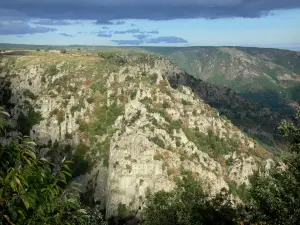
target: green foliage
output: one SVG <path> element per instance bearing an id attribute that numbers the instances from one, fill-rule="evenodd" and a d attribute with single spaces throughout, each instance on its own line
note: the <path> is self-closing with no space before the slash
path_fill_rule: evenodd
<path id="1" fill-rule="evenodd" d="M 123 218 L 127 216 L 128 214 L 129 213 L 127 208 L 125 204 L 119 203 L 118 206 L 118 216 L 121 218 Z"/>
<path id="2" fill-rule="evenodd" d="M 92 83 L 90 87 L 94 92 L 98 91 L 102 94 L 104 94 L 107 89 L 105 85 L 106 85 L 106 83 L 104 79 L 102 79 L 98 81 Z"/>
<path id="3" fill-rule="evenodd" d="M 142 216 L 142 223 L 140 224 L 147 225 L 205 225 L 210 224 L 227 225 L 239 224 L 244 214 L 243 208 L 239 205 L 235 206 L 233 202 L 231 201 L 230 196 L 226 190 L 222 189 L 220 193 L 213 197 L 210 197 L 207 192 L 204 191 L 202 183 L 194 179 L 191 173 L 185 172 L 182 176 L 182 178 L 176 180 L 177 187 L 171 192 L 160 191 L 154 194 L 148 193 L 147 198 L 146 206 L 143 211 Z"/>
<path id="4" fill-rule="evenodd" d="M 85 108 L 84 100 L 82 99 L 80 99 L 77 105 L 72 106 L 70 110 L 70 111 L 73 116 L 75 112 L 81 112 L 79 111 L 83 108 Z"/>
<path id="5" fill-rule="evenodd" d="M 87 224 L 88 218 L 84 209 L 82 209 L 78 198 L 71 189 L 76 190 L 75 184 L 71 185 L 69 190 L 63 190 L 62 187 L 66 185 L 68 177 L 71 177 L 70 170 L 68 166 L 69 162 L 64 159 L 56 166 L 49 162 L 44 158 L 40 158 L 38 153 L 35 148 L 35 143 L 31 141 L 28 137 L 19 137 L 16 139 L 10 139 L 7 145 L 1 147 L 6 150 L 1 151 L 0 176 L 0 224 L 14 224 L 18 225 L 41 224 L 68 224 L 72 225 L 83 224 Z M 3 123 L 0 122 L 0 127 L 3 127 Z"/>
<path id="6" fill-rule="evenodd" d="M 48 76 L 46 75 L 51 76 L 52 76 L 56 75 L 59 71 L 56 66 L 57 65 L 52 64 L 54 65 L 50 65 L 45 71 L 45 75 Z"/>
<path id="7" fill-rule="evenodd" d="M 23 94 L 25 97 L 29 97 L 30 99 L 35 100 L 39 97 L 37 96 L 29 90 L 28 89 L 24 91 Z"/>
<path id="8" fill-rule="evenodd" d="M 123 112 L 123 108 L 120 106 L 115 102 L 109 106 L 105 106 L 101 107 L 95 109 L 95 114 L 97 118 L 92 124 L 91 126 L 92 128 L 92 133 L 99 135 L 101 135 L 109 133 L 109 129 L 111 129 L 111 126 L 122 112 Z"/>
<path id="9" fill-rule="evenodd" d="M 238 196 L 244 203 L 248 203 L 250 196 L 246 185 L 244 182 L 242 185 L 238 185 L 234 180 L 231 180 L 227 182 L 229 187 L 229 193 L 233 195 L 234 196 Z"/>
<path id="10" fill-rule="evenodd" d="M 162 107 L 165 109 L 170 107 L 170 104 L 166 101 L 164 101 Z"/>
<path id="11" fill-rule="evenodd" d="M 30 133 L 31 128 L 36 124 L 38 124 L 42 119 L 41 113 L 40 112 L 36 112 L 32 107 L 33 106 L 28 105 L 27 108 L 27 114 L 22 112 L 19 115 L 17 121 L 19 127 L 19 131 L 23 134 L 25 135 L 29 135 Z"/>
<path id="12" fill-rule="evenodd" d="M 79 143 L 76 149 L 76 151 L 72 157 L 72 163 L 70 167 L 70 168 L 72 172 L 72 176 L 75 177 L 79 176 L 86 173 L 90 170 L 91 165 L 89 161 L 89 160 L 86 159 L 86 153 L 89 152 L 89 146 L 88 146 L 81 142 L 82 143 Z"/>
<path id="13" fill-rule="evenodd" d="M 179 118 L 178 120 L 173 120 L 169 123 L 168 128 L 169 132 L 173 131 L 174 130 L 179 131 L 179 130 L 182 126 L 182 122 Z"/>
<path id="14" fill-rule="evenodd" d="M 208 153 L 212 153 L 217 158 L 234 151 L 239 150 L 239 146 L 238 143 L 231 139 L 226 140 L 222 139 L 217 136 L 211 131 L 208 132 L 208 136 L 203 133 L 199 131 L 192 129 L 185 128 L 184 131 L 186 135 L 190 141 L 194 142 L 199 149 Z"/>
<path id="15" fill-rule="evenodd" d="M 285 165 L 283 170 L 280 164 L 276 165 L 276 168 L 270 171 L 269 175 L 263 172 L 255 174 L 252 178 L 252 186 L 250 191 L 252 202 L 252 207 L 254 208 L 253 219 L 252 217 L 253 222 L 264 222 L 267 224 L 287 224 L 294 225 L 299 224 L 300 218 L 299 210 L 300 206 L 300 163 L 299 159 L 300 155 L 300 132 L 299 121 L 296 124 L 284 121 L 279 128 L 281 132 L 290 145 L 291 155 L 284 160 Z M 300 120 L 300 111 L 298 108 L 296 118 Z"/>
<path id="16" fill-rule="evenodd" d="M 150 79 L 153 84 L 155 84 L 157 80 L 158 76 L 158 74 L 156 73 L 154 73 L 150 75 Z"/>
<path id="17" fill-rule="evenodd" d="M 153 142 L 157 145 L 162 148 L 165 148 L 165 143 L 160 137 L 156 136 L 148 139 Z"/>
<path id="18" fill-rule="evenodd" d="M 137 94 L 137 90 L 133 90 L 135 91 L 131 92 L 130 97 L 132 101 L 136 96 Z"/>

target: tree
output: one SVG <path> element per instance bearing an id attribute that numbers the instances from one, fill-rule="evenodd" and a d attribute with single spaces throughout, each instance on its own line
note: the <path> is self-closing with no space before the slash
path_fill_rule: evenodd
<path id="1" fill-rule="evenodd" d="M 300 110 L 298 109 L 296 113 L 296 123 L 283 121 L 280 127 L 279 126 L 280 131 L 290 145 L 290 155 L 282 161 L 285 164 L 277 164 L 276 166 L 269 174 L 263 171 L 256 173 L 252 179 L 252 186 L 250 190 L 253 212 L 252 218 L 253 222 L 264 222 L 267 224 L 272 224 L 277 225 L 284 224 L 295 225 L 300 223 L 300 159 L 299 161 L 300 153 L 300 127 L 299 129 Z"/>
<path id="2" fill-rule="evenodd" d="M 63 159 L 59 165 L 55 165 L 49 162 L 44 158 L 38 156 L 38 153 L 35 148 L 35 143 L 27 137 L 9 137 L 5 132 L 5 119 L 8 115 L 0 106 L 0 137 L 6 141 L 7 145 L 0 145 L 0 224 L 53 224 L 87 224 L 88 219 L 85 210 L 81 208 L 79 198 L 75 193 L 76 185 L 72 185 L 67 189 L 63 189 L 67 184 L 67 178 L 71 176 L 70 170 L 68 166 L 69 162 Z"/>
<path id="3" fill-rule="evenodd" d="M 231 199 L 226 189 L 222 189 L 220 193 L 215 196 L 211 197 L 208 194 L 203 188 L 203 183 L 194 179 L 190 172 L 184 172 L 181 179 L 178 179 L 176 183 L 177 187 L 171 192 L 160 191 L 154 194 L 148 194 L 146 205 L 142 215 L 142 224 L 145 225 L 202 225 L 207 224 L 226 225 L 237 224 L 243 220 L 244 214 L 243 207 L 235 205 L 235 204 Z"/>

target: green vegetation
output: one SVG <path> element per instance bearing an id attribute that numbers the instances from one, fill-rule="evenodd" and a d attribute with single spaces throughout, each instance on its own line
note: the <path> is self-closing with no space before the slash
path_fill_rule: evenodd
<path id="1" fill-rule="evenodd" d="M 29 135 L 32 127 L 37 124 L 42 120 L 42 117 L 40 112 L 36 112 L 31 105 L 27 105 L 26 111 L 25 113 L 21 112 L 18 117 L 17 121 L 19 129 L 20 132 L 25 135 Z"/>
<path id="2" fill-rule="evenodd" d="M 153 84 L 155 84 L 157 80 L 158 76 L 158 74 L 156 73 L 154 73 L 150 75 L 150 79 Z"/>
<path id="3" fill-rule="evenodd" d="M 288 122 L 284 121 L 279 128 L 281 132 L 290 145 L 291 155 L 286 158 L 283 165 L 278 164 L 276 169 L 272 169 L 269 175 L 263 172 L 260 176 L 257 172 L 251 180 L 252 184 L 250 191 L 255 212 L 253 216 L 255 221 L 261 221 L 267 224 L 287 224 L 294 225 L 298 224 L 300 217 L 298 210 L 300 207 L 300 177 L 299 173 L 300 163 L 299 159 L 300 155 L 300 129 L 299 125 L 300 117 L 300 110 L 298 108 L 296 118 L 298 119 L 297 123 Z"/>
<path id="4" fill-rule="evenodd" d="M 90 130 L 93 134 L 102 135 L 109 133 L 111 133 L 109 131 L 111 128 L 111 126 L 115 121 L 121 114 L 123 112 L 123 108 L 120 106 L 115 102 L 113 104 L 109 106 L 105 106 L 101 107 L 95 109 L 95 115 L 97 119 L 91 124 L 91 130 Z"/>
<path id="5" fill-rule="evenodd" d="M 202 183 L 194 179 L 191 173 L 187 172 L 183 172 L 181 179 L 177 179 L 176 183 L 177 183 L 176 189 L 170 192 L 160 191 L 154 194 L 148 193 L 147 198 L 146 206 L 143 211 L 141 224 L 146 225 L 162 225 L 160 224 L 169 225 L 203 225 L 210 224 L 229 225 L 238 224 L 243 221 L 243 214 L 242 206 L 237 205 L 237 207 L 234 206 L 227 191 L 224 189 L 212 199 L 204 189 Z"/>
<path id="6" fill-rule="evenodd" d="M 29 90 L 25 90 L 23 93 L 24 96 L 29 98 L 33 100 L 35 100 L 39 97 L 38 96 L 34 94 Z"/>
<path id="7" fill-rule="evenodd" d="M 106 85 L 105 87 L 106 83 L 105 80 L 102 79 L 98 81 L 92 83 L 90 87 L 94 92 L 98 91 L 102 94 L 104 94 L 106 90 Z"/>
<path id="8" fill-rule="evenodd" d="M 52 76 L 56 75 L 59 71 L 56 66 L 57 65 L 50 65 L 45 71 L 44 76 Z"/>
<path id="9" fill-rule="evenodd" d="M 0 169 L 0 224 L 14 224 L 18 225 L 41 224 L 69 224 L 71 225 L 88 224 L 88 216 L 85 210 L 81 206 L 79 199 L 72 190 L 76 189 L 75 185 L 71 183 L 69 191 L 62 188 L 66 185 L 68 177 L 71 177 L 70 170 L 68 166 L 69 162 L 64 159 L 61 161 L 56 169 L 44 158 L 40 158 L 38 153 L 35 147 L 35 143 L 25 137 L 18 140 L 8 139 L 8 145 L 0 145 L 0 156 L 1 160 Z M 0 122 L 1 137 L 3 137 L 4 121 L 2 116 L 7 114 L 0 108 L 1 119 Z"/>
<path id="10" fill-rule="evenodd" d="M 132 100 L 136 97 L 137 93 L 137 90 L 134 90 L 130 95 L 131 100 Z"/>
<path id="11" fill-rule="evenodd" d="M 89 171 L 90 171 L 92 165 L 91 164 L 86 158 L 87 151 L 88 153 L 90 149 L 89 146 L 88 146 L 81 142 L 81 143 L 78 144 L 75 154 L 71 156 L 72 162 L 70 168 L 72 172 L 72 176 L 75 177 L 85 174 Z"/>
<path id="12" fill-rule="evenodd" d="M 165 148 L 165 143 L 160 137 L 156 136 L 148 139 L 153 142 L 161 148 Z"/>
<path id="13" fill-rule="evenodd" d="M 148 193 L 146 205 L 142 214 L 142 224 L 147 225 L 158 225 L 162 224 L 167 225 L 171 225 L 218 224 L 222 225 L 255 224 L 265 224 L 272 225 L 285 224 L 298 225 L 300 218 L 299 214 L 300 202 L 300 177 L 299 172 L 300 164 L 299 160 L 300 154 L 300 130 L 299 123 L 293 124 L 294 123 L 284 121 L 281 125 L 280 129 L 285 138 L 290 143 L 291 155 L 284 160 L 285 165 L 284 169 L 280 169 L 284 165 L 278 164 L 275 168 L 268 171 L 261 170 L 252 176 L 250 188 L 244 184 L 240 185 L 230 179 L 228 182 L 229 192 L 223 189 L 215 196 L 211 196 L 205 191 L 203 182 L 196 180 L 194 176 L 191 172 L 185 171 L 176 179 L 177 187 L 171 192 L 160 191 L 154 194 Z M 244 205 L 240 205 L 230 198 L 230 194 L 237 196 L 244 201 Z M 297 118 L 300 119 L 300 109 L 297 110 Z M 170 167 L 167 174 L 173 174 Z"/>
<path id="14" fill-rule="evenodd" d="M 191 129 L 185 128 L 184 131 L 187 137 L 190 141 L 194 142 L 199 149 L 208 153 L 211 153 L 214 157 L 218 158 L 224 155 L 234 151 L 239 151 L 239 143 L 231 139 L 225 140 L 227 139 L 222 138 L 222 139 L 217 136 L 211 131 L 208 132 L 208 135 L 206 135 L 201 132 L 194 129 Z"/>
<path id="15" fill-rule="evenodd" d="M 168 128 L 170 134 L 173 130 L 179 131 L 179 130 L 182 126 L 182 122 L 179 118 L 178 120 L 173 120 L 169 123 Z"/>

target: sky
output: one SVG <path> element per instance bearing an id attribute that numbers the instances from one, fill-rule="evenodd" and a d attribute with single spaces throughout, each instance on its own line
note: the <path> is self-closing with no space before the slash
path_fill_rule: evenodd
<path id="1" fill-rule="evenodd" d="M 107 45 L 111 46 L 120 45 L 166 46 L 249 46 L 300 49 L 300 0 L 83 0 L 0 0 L 0 43 L 67 45 Z"/>

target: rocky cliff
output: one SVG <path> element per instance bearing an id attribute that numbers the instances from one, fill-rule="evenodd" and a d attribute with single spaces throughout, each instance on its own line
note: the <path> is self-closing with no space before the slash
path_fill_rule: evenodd
<path id="1" fill-rule="evenodd" d="M 211 192 L 215 193 L 223 187 L 228 188 L 236 198 L 243 199 L 242 193 L 249 175 L 260 166 L 269 164 L 271 155 L 255 141 L 235 126 L 225 116 L 220 116 L 218 111 L 207 104 L 187 85 L 189 76 L 167 60 L 160 57 L 137 53 L 103 52 L 97 57 L 73 52 L 66 54 L 51 52 L 20 52 L 13 55 L 0 57 L 1 104 L 5 105 L 12 116 L 9 122 L 10 129 L 13 133 L 17 128 L 25 134 L 29 134 L 38 144 L 40 153 L 55 161 L 65 156 L 69 157 L 75 162 L 72 168 L 75 179 L 83 184 L 83 196 L 88 203 L 99 204 L 106 209 L 106 216 L 117 215 L 122 210 L 135 211 L 143 206 L 146 191 L 170 190 L 175 186 L 174 180 L 184 170 L 189 170 L 196 176 L 206 181 Z M 196 92 L 201 92 L 203 86 L 199 86 Z M 208 87 L 206 92 L 215 90 Z"/>

